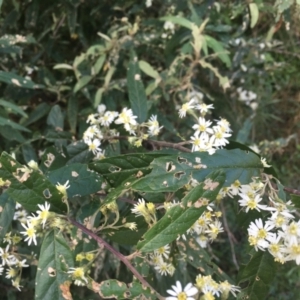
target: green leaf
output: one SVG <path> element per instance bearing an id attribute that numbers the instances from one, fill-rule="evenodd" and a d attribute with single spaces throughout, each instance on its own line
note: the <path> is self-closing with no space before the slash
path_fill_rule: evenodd
<path id="1" fill-rule="evenodd" d="M 13 220 L 15 209 L 15 202 L 12 198 L 11 199 L 7 193 L 2 193 L 0 197 L 0 206 L 1 210 L 0 217 L 0 229 L 1 227 L 0 234 L 0 239 L 1 243 L 11 225 L 12 220 Z"/>
<path id="2" fill-rule="evenodd" d="M 247 141 L 252 128 L 253 122 L 251 116 L 244 121 L 243 125 L 239 130 L 237 134 L 237 136 L 236 141 L 240 143 L 246 143 Z"/>
<path id="3" fill-rule="evenodd" d="M 24 166 L 19 163 L 5 152 L 3 152 L 0 158 L 0 176 L 4 181 L 9 180 L 10 184 L 7 193 L 11 198 L 19 203 L 30 212 L 38 209 L 38 204 L 44 204 L 47 200 L 51 205 L 51 210 L 58 212 L 66 212 L 66 205 L 62 201 L 62 195 L 50 181 L 43 175 L 39 171 L 33 170 L 30 173 L 22 171 Z"/>
<path id="4" fill-rule="evenodd" d="M 145 121 L 147 117 L 147 99 L 143 83 L 142 84 L 140 72 L 136 55 L 133 50 L 131 53 L 131 61 L 130 59 L 127 75 L 127 81 L 129 98 L 132 110 L 134 115 L 138 116 L 138 122 L 141 123 Z"/>
<path id="5" fill-rule="evenodd" d="M 67 152 L 69 156 L 68 164 L 75 163 L 86 163 L 90 161 L 94 155 L 93 154 L 90 150 L 89 152 L 88 146 L 83 142 L 74 142 L 76 143 L 69 144 L 66 148 Z"/>
<path id="6" fill-rule="evenodd" d="M 10 141 L 14 141 L 14 140 L 19 142 L 22 143 L 26 141 L 24 137 L 18 130 L 14 129 L 10 126 L 6 125 L 7 126 L 0 126 L 0 134 L 6 139 Z"/>
<path id="7" fill-rule="evenodd" d="M 160 18 L 160 20 L 165 21 L 169 21 L 173 23 L 187 28 L 191 30 L 194 24 L 195 23 L 190 22 L 189 20 L 182 17 L 176 16 L 167 16 Z"/>
<path id="8" fill-rule="evenodd" d="M 69 124 L 71 129 L 71 132 L 75 134 L 76 132 L 77 123 L 78 113 L 78 98 L 73 95 L 69 97 L 68 103 L 67 112 Z"/>
<path id="9" fill-rule="evenodd" d="M 272 282 L 276 274 L 277 266 L 273 256 L 267 251 L 259 251 L 254 253 L 249 262 L 245 267 L 241 269 L 238 275 L 238 285 L 248 283 L 248 286 L 241 291 L 238 295 L 237 299 L 242 300 L 242 299 L 255 300 L 267 299 L 267 295 Z"/>
<path id="10" fill-rule="evenodd" d="M 38 158 L 34 148 L 33 147 L 30 143 L 27 143 L 22 145 L 22 152 L 24 160 L 27 163 L 32 160 L 35 160 L 33 161 L 38 162 L 39 159 Z"/>
<path id="11" fill-rule="evenodd" d="M 97 59 L 97 60 L 92 69 L 92 75 L 94 76 L 98 74 L 102 68 L 104 63 L 106 59 L 106 55 L 105 54 L 101 56 Z"/>
<path id="12" fill-rule="evenodd" d="M 0 71 L 0 82 L 4 82 L 8 84 L 12 84 L 15 86 L 23 88 L 34 89 L 39 89 L 44 88 L 44 85 L 37 84 L 32 81 L 31 80 L 20 76 L 14 73 L 2 71 Z"/>
<path id="13" fill-rule="evenodd" d="M 25 126 L 27 126 L 33 123 L 42 118 L 46 115 L 47 115 L 51 108 L 50 105 L 44 102 L 43 102 L 36 107 L 34 111 L 30 113 L 28 119 L 22 124 Z"/>
<path id="14" fill-rule="evenodd" d="M 89 169 L 93 170 L 102 175 L 103 175 L 112 187 L 116 187 L 120 185 L 125 180 L 133 175 L 137 178 L 136 179 L 145 175 L 150 172 L 149 166 L 152 161 L 156 158 L 162 157 L 166 155 L 161 153 L 155 153 L 142 153 L 122 155 L 103 159 L 99 161 L 93 162 L 89 164 Z"/>
<path id="15" fill-rule="evenodd" d="M 139 63 L 139 67 L 144 73 L 153 78 L 156 79 L 160 78 L 160 76 L 158 72 L 147 62 L 142 60 L 140 60 Z"/>
<path id="16" fill-rule="evenodd" d="M 290 194 L 291 200 L 294 205 L 296 208 L 300 208 L 300 196 L 295 194 Z"/>
<path id="17" fill-rule="evenodd" d="M 216 40 L 210 36 L 206 35 L 204 35 L 208 47 L 212 48 L 215 53 L 221 60 L 221 61 L 225 63 L 228 68 L 231 67 L 231 62 L 230 58 L 228 54 L 229 52 L 226 50 L 224 48 L 221 43 Z"/>
<path id="18" fill-rule="evenodd" d="M 57 231 L 59 230 L 51 230 L 53 231 L 48 231 L 43 241 L 38 262 L 37 272 L 36 276 L 35 295 L 35 300 L 51 300 L 55 299 L 60 300 L 64 300 L 61 288 L 61 284 L 66 284 L 70 279 L 67 272 L 69 268 L 74 266 L 73 256 L 68 243 L 65 240 L 62 234 Z"/>
<path id="19" fill-rule="evenodd" d="M 47 118 L 47 124 L 53 127 L 55 130 L 62 131 L 64 127 L 64 118 L 63 114 L 59 105 L 54 105 L 51 109 Z"/>
<path id="20" fill-rule="evenodd" d="M 259 18 L 259 12 L 257 4 L 252 2 L 252 3 L 249 4 L 249 8 L 251 19 L 250 28 L 254 28 L 255 24 L 256 25 Z"/>
<path id="21" fill-rule="evenodd" d="M 27 132 L 31 132 L 30 130 L 25 127 L 14 122 L 9 119 L 8 119 L 1 117 L 0 118 L 0 126 L 7 126 L 5 125 L 12 127 L 14 129 L 21 131 Z"/>
<path id="22" fill-rule="evenodd" d="M 57 64 L 52 68 L 55 69 L 64 69 L 73 70 L 73 67 L 71 65 L 63 63 L 59 64 Z"/>
<path id="23" fill-rule="evenodd" d="M 22 109 L 18 106 L 12 103 L 2 99 L 0 99 L 0 105 L 6 108 L 9 112 L 16 113 L 22 115 L 22 116 L 27 118 L 28 117 L 26 113 L 25 113 L 23 109 Z"/>
<path id="24" fill-rule="evenodd" d="M 196 221 L 202 214 L 206 207 L 207 206 L 202 206 L 201 199 L 206 199 L 210 202 L 215 199 L 225 180 L 225 174 L 221 171 L 216 171 L 207 176 L 205 182 L 191 190 L 182 200 L 182 205 L 177 205 L 170 208 L 166 213 L 144 236 L 144 240 L 138 243 L 137 248 L 143 252 L 151 252 L 175 240 L 180 235 L 185 233 Z"/>
<path id="25" fill-rule="evenodd" d="M 200 182 L 211 172 L 219 169 L 223 169 L 226 175 L 226 179 L 225 186 L 230 186 L 237 178 L 242 184 L 246 184 L 252 181 L 252 177 L 259 176 L 260 172 L 263 168 L 260 158 L 256 154 L 238 149 L 231 150 L 219 149 L 213 156 L 205 152 L 183 153 L 179 155 L 171 155 L 155 159 L 150 165 L 152 172 L 135 182 L 131 187 L 134 190 L 145 192 L 174 192 L 190 182 L 191 178 L 192 178 Z"/>
<path id="26" fill-rule="evenodd" d="M 94 106 L 96 109 L 101 102 L 103 93 L 105 90 L 104 88 L 99 88 L 96 93 L 95 96 L 94 102 Z"/>
<path id="27" fill-rule="evenodd" d="M 67 190 L 68 197 L 72 197 L 76 195 L 84 196 L 89 195 L 95 193 L 101 189 L 101 185 L 103 181 L 103 177 L 98 174 L 89 170 L 87 164 L 81 164 L 77 163 L 73 164 L 48 172 L 47 176 L 53 184 L 57 184 L 58 182 L 62 184 L 69 180 L 69 185 L 71 186 Z"/>
<path id="28" fill-rule="evenodd" d="M 85 75 L 81 77 L 76 84 L 74 88 L 74 91 L 72 92 L 76 93 L 81 89 L 87 85 L 93 78 L 94 77 L 89 75 Z"/>
<path id="29" fill-rule="evenodd" d="M 130 299 L 134 300 L 143 299 L 149 299 L 147 300 L 154 299 L 152 300 L 157 299 L 157 296 L 147 288 L 143 287 L 139 282 L 134 282 L 128 285 L 123 282 L 118 281 L 113 279 L 109 280 L 102 281 L 98 286 L 99 288 L 99 295 L 100 295 L 102 299 L 111 299 L 112 297 L 119 300 L 124 299 Z"/>

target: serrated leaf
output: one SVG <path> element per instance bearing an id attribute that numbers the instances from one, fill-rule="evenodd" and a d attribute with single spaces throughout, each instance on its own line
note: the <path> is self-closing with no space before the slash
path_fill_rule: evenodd
<path id="1" fill-rule="evenodd" d="M 119 300 L 124 299 L 137 299 L 135 300 L 142 299 L 147 300 L 154 299 L 152 300 L 157 299 L 157 296 L 147 288 L 143 287 L 140 283 L 136 282 L 134 282 L 128 285 L 123 282 L 121 282 L 113 279 L 111 280 L 106 280 L 97 285 L 99 291 L 99 295 L 103 298 L 101 299 L 107 299 L 114 298 Z"/>
<path id="2" fill-rule="evenodd" d="M 31 80 L 20 76 L 14 73 L 10 72 L 0 71 L 0 82 L 4 82 L 8 84 L 12 84 L 15 86 L 23 88 L 34 89 L 42 88 L 45 86 L 43 85 L 37 84 L 35 83 Z"/>
<path id="3" fill-rule="evenodd" d="M 228 68 L 232 67 L 231 66 L 231 62 L 230 58 L 228 54 L 229 53 L 228 51 L 224 49 L 223 45 L 218 41 L 212 37 L 207 35 L 204 35 L 206 42 L 208 47 L 212 48 L 215 53 L 221 60 L 221 61 L 225 63 Z"/>
<path id="4" fill-rule="evenodd" d="M 6 108 L 7 108 L 7 110 L 13 113 L 16 113 L 22 115 L 22 116 L 27 118 L 28 117 L 26 113 L 25 113 L 23 109 L 22 109 L 18 106 L 13 103 L 7 101 L 3 99 L 0 99 L 0 105 Z"/>
<path id="5" fill-rule="evenodd" d="M 238 285 L 248 283 L 248 286 L 239 293 L 237 299 L 259 300 L 266 299 L 271 283 L 276 274 L 277 266 L 273 256 L 267 251 L 257 251 L 251 258 L 249 262 L 245 267 L 241 269 L 238 275 Z"/>
<path id="6" fill-rule="evenodd" d="M 66 205 L 62 201 L 62 195 L 48 179 L 38 171 L 34 170 L 30 173 L 27 173 L 21 170 L 25 167 L 19 163 L 5 152 L 3 152 L 0 158 L 0 176 L 5 182 L 7 179 L 10 183 L 7 193 L 11 198 L 19 203 L 30 212 L 38 209 L 38 204 L 44 204 L 47 200 L 51 205 L 51 210 L 58 212 L 66 212 Z"/>
<path id="7" fill-rule="evenodd" d="M 226 149 L 220 149 L 213 156 L 205 152 L 183 153 L 179 155 L 171 155 L 166 157 L 156 158 L 150 165 L 152 172 L 131 185 L 133 190 L 147 192 L 173 192 L 188 184 L 191 179 L 195 179 L 199 182 L 203 181 L 206 176 L 214 170 L 223 169 L 226 175 L 226 179 L 225 186 L 230 186 L 237 178 L 242 184 L 246 184 L 252 181 L 252 176 L 259 176 L 260 172 L 263 167 L 261 162 L 258 156 L 251 152 L 248 153 L 239 149 L 228 150 Z"/>
<path id="8" fill-rule="evenodd" d="M 1 210 L 0 215 L 0 241 L 2 244 L 2 240 L 7 232 L 10 226 L 14 216 L 15 208 L 15 201 L 11 198 L 9 197 L 7 193 L 2 193 L 0 197 L 0 206 Z"/>
<path id="9" fill-rule="evenodd" d="M 254 27 L 257 23 L 259 16 L 259 12 L 258 7 L 256 3 L 251 3 L 249 4 L 249 8 L 251 19 L 250 28 L 254 28 Z"/>
<path id="10" fill-rule="evenodd" d="M 88 170 L 88 165 L 84 164 L 75 163 L 49 172 L 47 176 L 52 183 L 55 184 L 59 183 L 63 184 L 68 180 L 70 186 L 67 190 L 68 197 L 72 197 L 76 195 L 84 196 L 89 195 L 95 193 L 101 189 L 101 185 L 103 181 L 102 176 L 92 171 Z"/>
<path id="11" fill-rule="evenodd" d="M 47 118 L 47 124 L 51 126 L 56 130 L 62 131 L 64 127 L 64 118 L 63 114 L 59 105 L 54 105 L 51 109 Z"/>
<path id="12" fill-rule="evenodd" d="M 142 84 L 140 72 L 136 55 L 133 50 L 131 53 L 131 61 L 130 59 L 127 75 L 127 82 L 129 98 L 132 110 L 134 115 L 138 116 L 138 122 L 141 123 L 145 121 L 147 117 L 147 99 L 143 83 Z"/>
<path id="13" fill-rule="evenodd" d="M 55 299 L 60 300 L 64 300 L 60 286 L 68 281 L 71 281 L 68 275 L 67 270 L 74 266 L 73 254 L 68 244 L 65 240 L 62 234 L 57 231 L 59 230 L 53 230 L 48 232 L 44 238 L 41 248 L 40 255 L 38 262 L 37 272 L 36 276 L 35 295 L 35 300 L 51 300 Z"/>
<path id="14" fill-rule="evenodd" d="M 211 202 L 215 199 L 225 180 L 225 174 L 221 171 L 215 171 L 205 178 L 208 180 L 193 189 L 182 199 L 182 204 L 171 207 L 161 219 L 145 233 L 143 241 L 142 241 L 137 244 L 137 248 L 142 252 L 150 252 L 172 242 L 180 235 L 184 234 L 196 221 L 202 214 L 206 207 L 207 206 L 201 206 L 201 199 L 205 198 Z M 206 182 L 210 181 L 210 185 Z"/>
<path id="15" fill-rule="evenodd" d="M 169 21 L 173 23 L 187 28 L 191 30 L 192 30 L 194 23 L 191 22 L 187 19 L 182 17 L 176 16 L 164 16 L 166 17 L 161 17 L 160 20 L 165 21 Z"/>
<path id="16" fill-rule="evenodd" d="M 150 170 L 149 167 L 150 163 L 156 158 L 163 156 L 166 156 L 166 154 L 160 153 L 139 153 L 135 154 L 131 154 L 116 156 L 108 158 L 103 159 L 99 161 L 90 163 L 89 165 L 89 169 L 93 170 L 100 174 L 104 176 L 111 186 L 115 187 L 119 186 L 122 182 L 131 176 L 135 175 L 137 179 L 148 174 Z"/>
<path id="17" fill-rule="evenodd" d="M 160 78 L 160 76 L 158 72 L 147 62 L 142 60 L 140 60 L 139 63 L 139 67 L 144 73 L 153 78 L 156 79 Z"/>

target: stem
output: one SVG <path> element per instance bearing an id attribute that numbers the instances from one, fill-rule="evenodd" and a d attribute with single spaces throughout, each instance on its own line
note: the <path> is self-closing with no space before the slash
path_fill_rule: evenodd
<path id="1" fill-rule="evenodd" d="M 142 276 L 133 266 L 128 260 L 126 257 L 116 250 L 99 236 L 75 220 L 70 218 L 68 218 L 69 222 L 92 238 L 97 242 L 99 246 L 102 246 L 115 255 L 119 260 L 123 262 L 126 266 L 141 283 L 143 285 L 147 287 L 157 295 L 158 299 L 165 299 L 157 293 L 151 286 Z"/>
<path id="2" fill-rule="evenodd" d="M 191 152 L 191 150 L 187 148 L 182 146 L 183 145 L 190 144 L 190 142 L 188 141 L 186 141 L 178 143 L 174 143 L 162 141 L 158 141 L 149 139 L 146 139 L 145 142 L 150 144 L 151 145 L 160 146 L 158 147 L 167 148 L 171 148 L 179 150 L 183 152 Z M 105 140 L 128 140 L 128 137 L 126 136 L 113 136 L 109 137 L 104 137 Z"/>
<path id="3" fill-rule="evenodd" d="M 300 191 L 298 190 L 286 187 L 282 188 L 285 189 L 283 190 L 291 194 L 300 195 Z"/>

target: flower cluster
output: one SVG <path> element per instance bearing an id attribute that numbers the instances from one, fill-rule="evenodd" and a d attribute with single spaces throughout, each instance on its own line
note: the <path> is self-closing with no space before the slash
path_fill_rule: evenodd
<path id="1" fill-rule="evenodd" d="M 111 129 L 110 126 L 112 124 L 123 125 L 124 129 L 133 137 L 129 139 L 130 143 L 137 147 L 141 146 L 143 140 L 147 139 L 150 136 L 154 136 L 158 135 L 161 129 L 157 120 L 157 116 L 153 115 L 150 117 L 149 121 L 141 124 L 137 123 L 137 116 L 134 115 L 132 110 L 125 107 L 121 113 L 114 111 L 106 110 L 106 106 L 102 104 L 98 106 L 98 113 L 89 115 L 87 121 L 90 125 L 84 133 L 83 136 L 83 141 L 88 145 L 89 149 L 95 155 L 98 160 L 104 157 L 104 150 L 100 147 L 103 140 L 110 140 L 114 137 L 119 136 L 119 132 L 115 129 Z M 147 128 L 147 133 L 142 129 Z"/>
<path id="2" fill-rule="evenodd" d="M 186 116 L 187 112 L 191 113 L 194 117 L 195 113 L 195 110 L 199 110 L 201 115 L 201 116 L 197 118 L 197 123 L 193 125 L 193 129 L 195 130 L 194 135 L 191 137 L 192 151 L 208 152 L 210 155 L 214 154 L 216 150 L 223 147 L 229 143 L 228 139 L 231 135 L 231 131 L 229 122 L 225 119 L 216 120 L 216 124 L 214 126 L 212 121 L 206 120 L 205 117 L 209 110 L 214 108 L 212 104 L 208 105 L 204 103 L 199 103 L 199 97 L 193 96 L 189 102 L 183 104 L 179 110 L 179 117 L 182 118 Z"/>

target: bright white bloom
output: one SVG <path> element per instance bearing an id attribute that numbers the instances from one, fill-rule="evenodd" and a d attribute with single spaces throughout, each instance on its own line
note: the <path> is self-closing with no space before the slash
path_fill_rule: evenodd
<path id="1" fill-rule="evenodd" d="M 164 258 L 168 259 L 170 252 L 170 247 L 169 245 L 165 245 L 165 246 L 159 248 L 154 251 L 154 254 L 160 255 L 166 257 Z"/>
<path id="2" fill-rule="evenodd" d="M 96 136 L 102 135 L 101 134 L 100 130 L 97 125 L 93 125 L 89 127 L 88 128 L 84 133 L 84 138 L 87 139 L 92 139 Z"/>
<path id="3" fill-rule="evenodd" d="M 230 142 L 226 139 L 232 135 L 223 131 L 222 127 L 218 126 L 214 126 L 214 138 L 215 136 L 214 145 L 216 147 L 222 147 L 229 143 Z"/>
<path id="4" fill-rule="evenodd" d="M 12 259 L 15 257 L 9 253 L 9 246 L 11 245 L 7 245 L 5 249 L 0 247 L 0 256 L 2 259 L 2 266 L 7 265 L 11 265 L 12 263 Z"/>
<path id="5" fill-rule="evenodd" d="M 98 124 L 99 123 L 97 117 L 96 119 L 97 115 L 95 114 L 90 114 L 88 117 L 86 122 L 91 124 L 92 125 Z"/>
<path id="6" fill-rule="evenodd" d="M 138 202 L 135 204 L 133 209 L 131 209 L 132 213 L 136 214 L 138 216 L 144 216 L 148 214 L 146 204 L 144 199 L 138 199 Z"/>
<path id="7" fill-rule="evenodd" d="M 213 136 L 209 137 L 209 135 L 204 133 L 203 133 L 199 135 L 201 136 L 195 134 L 195 135 L 191 137 L 192 142 L 192 152 L 198 151 L 203 152 L 207 152 L 211 155 L 215 153 L 216 149 L 214 148 L 213 147 L 215 137 Z"/>
<path id="8" fill-rule="evenodd" d="M 18 260 L 15 265 L 20 268 L 27 267 L 29 267 L 28 263 L 27 265 L 26 263 L 26 259 L 25 259 L 21 261 Z"/>
<path id="9" fill-rule="evenodd" d="M 204 103 L 196 105 L 196 107 L 194 107 L 198 110 L 200 110 L 201 114 L 205 115 L 210 109 L 214 109 L 213 104 L 205 105 L 207 104 Z"/>
<path id="10" fill-rule="evenodd" d="M 91 140 L 87 142 L 87 144 L 89 147 L 89 151 L 90 151 L 94 152 L 92 153 L 96 155 L 97 153 L 102 151 L 100 147 L 98 147 L 102 144 L 101 143 L 99 139 L 93 139 L 95 140 Z"/>
<path id="11" fill-rule="evenodd" d="M 175 31 L 175 27 L 174 23 L 170 22 L 171 21 L 166 21 L 164 24 L 163 28 L 165 29 L 163 30 L 169 31 L 173 34 Z"/>
<path id="12" fill-rule="evenodd" d="M 269 232 L 275 227 L 267 221 L 265 225 L 264 226 L 261 218 L 255 220 L 255 222 L 251 222 L 250 225 L 248 229 L 249 239 L 250 245 L 254 246 L 256 250 L 259 249 L 264 251 L 266 247 L 267 249 L 269 245 L 269 244 L 268 240 L 272 239 L 273 234 L 275 233 Z"/>
<path id="13" fill-rule="evenodd" d="M 49 210 L 50 208 L 50 204 L 47 202 L 45 202 L 45 205 L 38 204 L 38 206 L 40 209 L 41 210 L 37 211 L 38 217 L 38 219 L 40 219 L 43 221 L 41 222 L 43 225 L 43 229 L 44 227 L 46 222 L 50 214 Z"/>
<path id="14" fill-rule="evenodd" d="M 147 123 L 148 129 L 148 134 L 151 136 L 155 136 L 159 134 L 159 132 L 163 126 L 159 127 L 159 124 L 157 120 L 157 116 L 156 115 L 152 115 Z"/>
<path id="15" fill-rule="evenodd" d="M 278 234 L 283 237 L 287 244 L 291 245 L 292 244 L 298 244 L 300 236 L 300 219 L 298 222 L 292 221 L 288 226 L 284 226 L 284 230 L 283 231 L 279 231 Z"/>
<path id="16" fill-rule="evenodd" d="M 99 106 L 98 104 L 97 110 L 100 115 L 103 115 L 106 109 L 106 106 L 104 104 L 100 104 Z"/>
<path id="17" fill-rule="evenodd" d="M 69 184 L 69 180 L 67 180 L 65 184 L 61 185 L 63 184 L 58 183 L 57 182 L 56 189 L 66 197 L 67 197 L 67 190 L 70 186 Z"/>
<path id="18" fill-rule="evenodd" d="M 214 132 L 212 128 L 210 128 L 210 127 L 212 123 L 211 121 L 206 121 L 205 118 L 201 117 L 199 117 L 198 120 L 198 124 L 193 125 L 193 127 L 192 128 L 197 131 L 195 131 L 195 135 L 199 135 L 201 133 L 209 134 L 213 134 Z"/>
<path id="19" fill-rule="evenodd" d="M 179 117 L 182 118 L 186 116 L 187 111 L 194 108 L 195 107 L 193 103 L 196 101 L 193 99 L 188 102 L 183 104 L 182 106 L 179 110 Z"/>
<path id="20" fill-rule="evenodd" d="M 146 4 L 145 2 L 146 7 L 151 7 L 152 5 L 152 0 L 146 0 Z"/>
<path id="21" fill-rule="evenodd" d="M 205 248 L 207 247 L 208 241 L 208 237 L 203 234 L 200 234 L 196 239 L 197 243 L 201 246 L 199 247 Z"/>
<path id="22" fill-rule="evenodd" d="M 228 295 L 230 291 L 234 297 L 236 297 L 236 293 L 239 293 L 241 289 L 240 287 L 232 285 L 226 280 L 227 281 L 221 282 L 219 284 L 220 291 L 226 295 Z"/>
<path id="23" fill-rule="evenodd" d="M 259 204 L 262 200 L 262 198 L 258 195 L 256 195 L 253 197 L 246 194 L 239 194 L 242 198 L 243 199 L 239 200 L 238 201 L 241 207 L 246 207 L 246 212 L 247 212 L 254 209 L 258 211 L 263 210 L 269 210 L 269 208 L 265 205 Z"/>
<path id="24" fill-rule="evenodd" d="M 33 226 L 28 220 L 27 222 L 27 227 L 25 224 L 21 223 L 22 226 L 24 227 L 26 231 L 21 232 L 19 232 L 25 236 L 27 236 L 25 240 L 26 241 L 28 241 L 28 245 L 31 245 L 32 241 L 33 241 L 35 245 L 37 245 L 36 236 L 36 231 Z"/>
<path id="25" fill-rule="evenodd" d="M 159 272 L 159 274 L 166 276 L 168 273 L 168 264 L 162 260 L 162 261 L 158 263 L 155 267 L 155 270 Z"/>
<path id="26" fill-rule="evenodd" d="M 105 126 L 106 127 L 110 126 L 110 125 L 118 115 L 118 113 L 116 112 L 106 111 L 104 115 L 99 118 L 99 123 L 100 121 L 101 126 Z"/>
<path id="27" fill-rule="evenodd" d="M 132 110 L 125 107 L 119 115 L 117 120 L 116 118 L 115 123 L 118 124 L 124 124 L 125 129 L 128 131 L 131 131 L 127 129 L 129 128 L 130 130 L 131 126 L 135 126 L 137 125 L 137 121 L 135 120 L 137 117 L 138 116 L 134 116 Z"/>
<path id="28" fill-rule="evenodd" d="M 217 220 L 213 223 L 209 224 L 209 229 L 205 231 L 205 232 L 209 234 L 211 240 L 212 240 L 216 239 L 219 233 L 224 231 L 222 227 L 222 225 L 220 221 Z"/>
<path id="29" fill-rule="evenodd" d="M 198 289 L 191 284 L 193 283 L 188 283 L 183 290 L 180 282 L 178 281 L 176 281 L 176 285 L 174 285 L 172 286 L 172 290 L 170 289 L 166 292 L 172 296 L 165 297 L 167 298 L 164 300 L 183 300 L 181 299 L 188 300 L 194 300 L 195 298 L 190 296 L 194 296 L 198 293 Z"/>
<path id="30" fill-rule="evenodd" d="M 12 268 L 10 266 L 10 268 L 6 270 L 6 276 L 4 276 L 8 279 L 10 279 L 16 277 L 18 274 L 18 269 Z"/>

